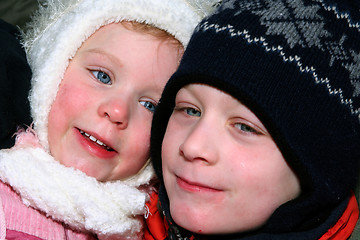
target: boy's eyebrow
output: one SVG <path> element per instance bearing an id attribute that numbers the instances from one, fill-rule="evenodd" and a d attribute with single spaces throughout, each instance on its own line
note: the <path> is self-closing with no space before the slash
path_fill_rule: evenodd
<path id="1" fill-rule="evenodd" d="M 87 53 L 93 53 L 98 54 L 103 56 L 101 57 L 105 57 L 109 59 L 110 59 L 111 62 L 115 62 L 117 65 L 122 66 L 123 66 L 123 65 L 120 59 L 114 55 L 99 48 L 90 48 L 92 49 L 88 49 L 84 52 Z"/>

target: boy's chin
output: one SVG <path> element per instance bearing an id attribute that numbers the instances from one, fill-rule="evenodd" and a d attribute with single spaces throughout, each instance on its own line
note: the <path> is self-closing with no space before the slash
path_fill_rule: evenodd
<path id="1" fill-rule="evenodd" d="M 267 221 L 258 219 L 250 219 L 247 221 L 243 221 L 239 218 L 228 216 L 224 218 L 218 217 L 222 214 L 213 209 L 206 209 L 202 211 L 197 208 L 186 206 L 186 204 L 179 204 L 177 205 L 170 206 L 170 211 L 172 218 L 177 225 L 187 230 L 196 234 L 207 235 L 219 235 L 236 234 L 250 232 L 254 231 L 262 226 Z"/>
<path id="2" fill-rule="evenodd" d="M 190 208 L 183 207 L 185 208 L 179 207 L 173 207 L 177 209 L 175 210 L 170 207 L 170 210 L 172 218 L 177 225 L 191 232 L 198 234 L 211 235 L 216 233 L 214 230 L 214 225 L 213 223 L 216 218 L 215 216 L 210 216 L 206 214 L 205 215 L 197 211 L 193 212 L 187 210 Z"/>

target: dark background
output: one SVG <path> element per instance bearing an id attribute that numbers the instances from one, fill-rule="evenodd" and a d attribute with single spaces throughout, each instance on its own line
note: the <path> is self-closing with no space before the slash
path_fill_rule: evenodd
<path id="1" fill-rule="evenodd" d="M 0 0 L 0 18 L 6 21 L 7 22 L 22 28 L 24 27 L 26 22 L 30 20 L 30 17 L 37 8 L 39 4 L 37 0 Z"/>

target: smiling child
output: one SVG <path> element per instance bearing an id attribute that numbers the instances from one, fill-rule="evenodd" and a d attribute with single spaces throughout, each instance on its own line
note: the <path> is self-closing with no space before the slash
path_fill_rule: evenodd
<path id="1" fill-rule="evenodd" d="M 197 27 L 185 52 L 179 67 L 166 86 L 154 115 L 151 137 L 151 155 L 156 172 L 162 182 L 158 197 L 154 193 L 149 208 L 153 210 L 155 205 L 160 210 L 147 220 L 150 234 L 155 221 L 164 225 L 163 239 L 307 240 L 345 240 L 351 236 L 359 216 L 359 210 L 353 191 L 359 173 L 360 145 L 360 101 L 359 76 L 360 30 L 345 7 L 351 7 L 342 0 L 338 5 L 324 1 L 224 1 L 216 13 L 204 19 Z"/>
<path id="2" fill-rule="evenodd" d="M 53 0 L 44 2 L 30 24 L 24 36 L 24 44 L 33 75 L 30 96 L 31 113 L 34 120 L 33 127 L 19 134 L 16 147 L 0 151 L 0 211 L 1 221 L 0 238 L 65 239 L 140 239 L 142 235 L 142 221 L 145 210 L 145 203 L 152 188 L 151 181 L 154 177 L 152 166 L 148 163 L 151 119 L 165 83 L 177 67 L 185 47 L 196 24 L 213 9 L 214 1 L 158 0 L 153 1 L 143 0 Z"/>
<path id="3" fill-rule="evenodd" d="M 74 58 L 70 61 L 49 114 L 48 133 L 50 153 L 61 163 L 78 169 L 100 181 L 126 179 L 137 174 L 143 167 L 148 159 L 151 121 L 153 112 L 165 84 L 177 67 L 180 58 L 181 46 L 175 39 L 163 39 L 131 29 L 133 23 L 114 23 L 101 28 L 86 41 L 79 49 Z"/>

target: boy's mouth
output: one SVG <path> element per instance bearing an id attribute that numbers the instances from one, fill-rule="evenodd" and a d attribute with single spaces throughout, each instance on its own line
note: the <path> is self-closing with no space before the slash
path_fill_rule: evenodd
<path id="1" fill-rule="evenodd" d="M 193 182 L 186 179 L 180 177 L 176 175 L 176 181 L 179 186 L 187 191 L 194 192 L 223 192 L 223 190 L 214 188 L 210 186 L 205 185 L 201 183 Z"/>
<path id="2" fill-rule="evenodd" d="M 108 146 L 104 143 L 99 140 L 93 136 L 85 132 L 80 129 L 79 128 L 79 132 L 85 137 L 91 141 L 97 144 L 101 147 L 107 150 L 108 151 L 115 151 L 115 150 Z"/>

